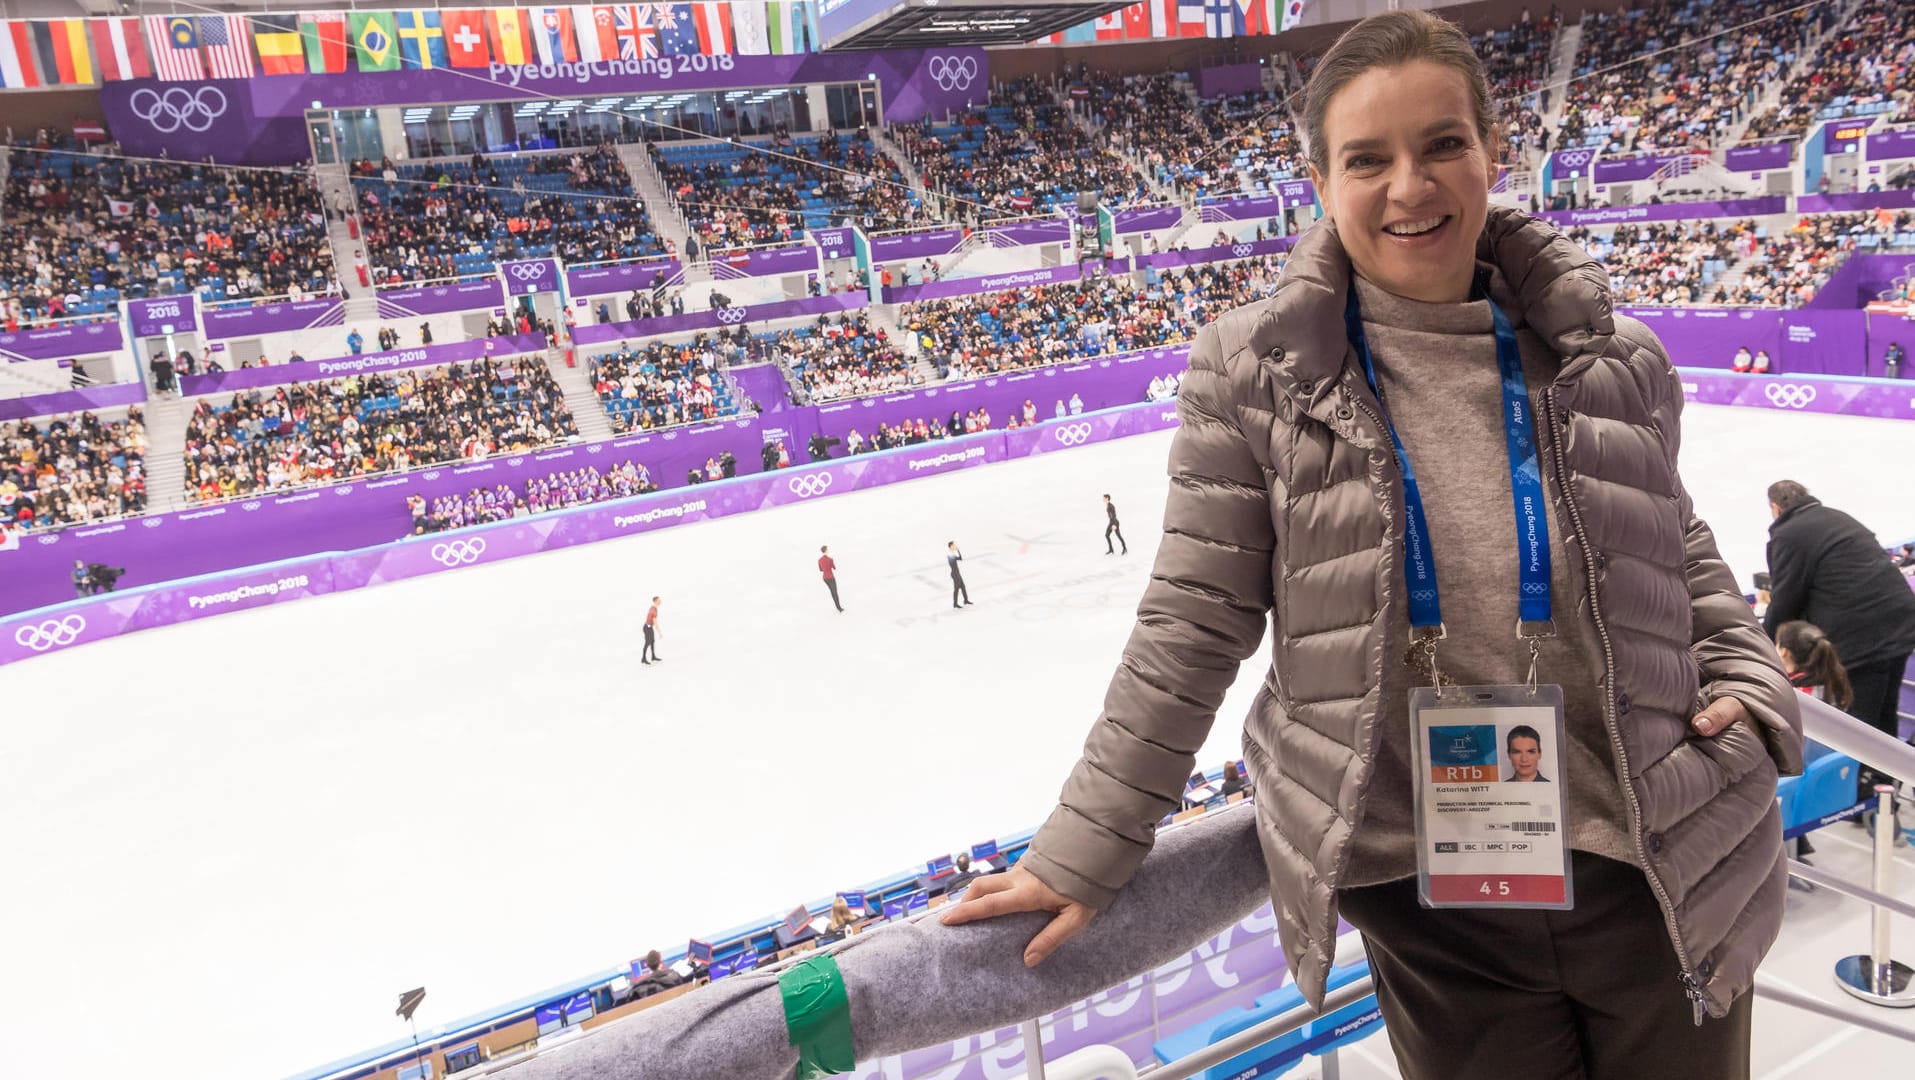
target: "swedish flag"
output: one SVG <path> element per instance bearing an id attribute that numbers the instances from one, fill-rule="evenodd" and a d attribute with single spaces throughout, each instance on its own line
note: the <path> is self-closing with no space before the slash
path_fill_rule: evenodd
<path id="1" fill-rule="evenodd" d="M 193 17 L 173 17 L 168 20 L 167 30 L 171 44 L 176 49 L 196 49 L 199 45 L 196 21 Z"/>
<path id="2" fill-rule="evenodd" d="M 391 71 L 400 68 L 400 55 L 393 15 L 388 12 L 356 12 L 351 15 L 351 35 L 356 47 L 359 71 Z"/>

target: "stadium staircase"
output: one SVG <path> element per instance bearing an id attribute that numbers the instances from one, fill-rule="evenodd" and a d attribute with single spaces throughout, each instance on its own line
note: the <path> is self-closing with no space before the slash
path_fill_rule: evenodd
<path id="1" fill-rule="evenodd" d="M 1130 165 L 1144 180 L 1157 202 L 1176 203 L 1181 201 L 1175 190 L 1159 182 L 1138 156 L 1121 154 L 1110 148 L 1102 133 L 1103 126 L 1090 117 L 1089 109 L 1076 107 L 1069 95 L 1069 85 L 1060 82 L 1051 86 L 1051 94 L 1056 104 L 1065 110 L 1074 125 L 1082 131 L 1097 138 L 1103 145 L 1105 153 Z M 1183 88 L 1194 110 L 1202 106 L 1193 89 L 1186 81 Z"/>
<path id="2" fill-rule="evenodd" d="M 1583 33 L 1581 22 L 1572 24 L 1566 23 L 1558 29 L 1544 83 L 1550 90 L 1550 108 L 1543 113 L 1544 131 L 1557 133 L 1568 96 L 1568 82 L 1574 77 Z"/>
<path id="3" fill-rule="evenodd" d="M 362 241 L 353 237 L 348 223 L 329 216 L 327 222 L 329 243 L 332 251 L 335 277 L 346 293 L 355 295 L 361 291 L 353 267 L 353 252 L 364 249 Z M 349 165 L 342 163 L 316 166 L 314 172 L 322 204 L 329 213 L 339 193 L 343 192 L 354 217 L 358 215 L 358 205 L 350 177 Z M 363 313 L 354 313 L 353 304 L 357 302 L 349 299 L 346 312 L 348 319 L 359 318 L 370 319 L 376 317 L 376 305 L 372 305 Z"/>
<path id="4" fill-rule="evenodd" d="M 889 138 L 887 127 L 867 128 L 870 139 L 880 152 L 895 162 L 907 180 L 922 206 L 929 206 L 932 201 L 921 174 L 900 147 Z"/>
<path id="5" fill-rule="evenodd" d="M 687 241 L 691 234 L 688 224 L 676 209 L 661 177 L 643 143 L 620 143 L 615 148 L 633 182 L 635 190 L 647 208 L 654 228 L 658 234 L 668 240 L 680 259 L 684 259 Z M 689 263 L 684 274 L 686 284 L 696 280 L 709 280 L 709 270 L 695 276 Z"/>
<path id="6" fill-rule="evenodd" d="M 147 448 L 145 455 L 148 513 L 162 513 L 184 508 L 182 485 L 185 473 L 184 448 L 186 427 L 192 407 L 179 395 L 155 395 L 143 406 Z"/>
<path id="7" fill-rule="evenodd" d="M 573 366 L 565 364 L 561 353 L 548 350 L 545 355 L 545 363 L 571 412 L 582 440 L 592 442 L 611 438 L 615 433 L 606 410 L 595 392 L 590 376 L 589 362 L 581 359 Z"/>
<path id="8" fill-rule="evenodd" d="M 1722 147 L 1734 146 L 1741 142 L 1754 118 L 1766 112 L 1770 107 L 1782 104 L 1782 94 L 1790 78 L 1805 66 L 1819 60 L 1824 45 L 1848 29 L 1848 21 L 1859 0 L 1836 0 L 1837 16 L 1829 32 L 1811 37 L 1809 44 L 1798 52 L 1794 65 L 1782 71 L 1764 87 L 1739 124 L 1735 125 L 1721 143 Z"/>

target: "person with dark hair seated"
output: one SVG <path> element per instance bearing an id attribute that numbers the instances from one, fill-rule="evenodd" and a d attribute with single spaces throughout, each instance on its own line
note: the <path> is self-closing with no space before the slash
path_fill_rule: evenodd
<path id="1" fill-rule="evenodd" d="M 633 997 L 639 999 L 651 996 L 682 985 L 686 979 L 664 963 L 660 950 L 653 949 L 643 958 L 648 973 L 634 982 Z"/>

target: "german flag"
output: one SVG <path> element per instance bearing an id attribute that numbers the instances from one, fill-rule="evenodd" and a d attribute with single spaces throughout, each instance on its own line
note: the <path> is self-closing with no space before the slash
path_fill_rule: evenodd
<path id="1" fill-rule="evenodd" d="M 260 58 L 262 73 L 267 75 L 302 74 L 306 71 L 304 45 L 299 28 L 299 17 L 295 15 L 260 15 L 253 18 L 255 44 Z"/>
<path id="2" fill-rule="evenodd" d="M 53 75 L 59 85 L 91 85 L 97 82 L 89 37 L 83 19 L 63 19 L 59 20 L 35 21 L 32 25 L 42 76 Z"/>

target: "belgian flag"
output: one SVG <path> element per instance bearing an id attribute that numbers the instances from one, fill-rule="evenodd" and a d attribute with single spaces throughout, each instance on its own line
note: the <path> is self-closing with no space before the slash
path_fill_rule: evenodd
<path id="1" fill-rule="evenodd" d="M 298 15 L 260 15 L 253 17 L 255 43 L 260 59 L 262 73 L 267 75 L 290 74 L 303 74 L 306 69 L 303 41 L 300 33 Z"/>

